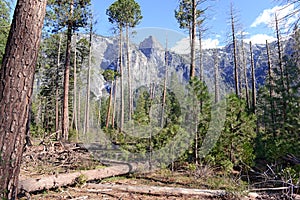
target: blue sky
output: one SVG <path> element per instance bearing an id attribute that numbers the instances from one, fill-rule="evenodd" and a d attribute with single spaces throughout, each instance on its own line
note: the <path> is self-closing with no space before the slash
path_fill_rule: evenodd
<path id="1" fill-rule="evenodd" d="M 290 6 L 282 10 L 284 6 L 273 0 L 216 0 L 214 1 L 206 1 L 209 5 L 209 9 L 207 12 L 207 19 L 205 25 L 208 29 L 204 37 L 205 41 L 204 43 L 207 47 L 220 46 L 224 45 L 228 39 L 228 35 L 230 35 L 230 26 L 229 22 L 230 4 L 232 3 L 237 14 L 238 23 L 239 29 L 244 31 L 246 35 L 246 41 L 250 40 L 254 43 L 263 43 L 266 39 L 270 40 L 274 40 L 274 31 L 271 25 L 273 21 L 275 11 L 280 10 L 281 16 L 282 15 L 294 8 Z M 143 18 L 140 24 L 136 27 L 137 35 L 132 38 L 133 41 L 138 41 L 151 34 L 163 43 L 167 35 L 170 39 L 170 46 L 179 45 L 184 45 L 186 41 L 183 38 L 187 37 L 187 32 L 178 28 L 178 24 L 174 16 L 174 10 L 177 8 L 179 0 L 135 0 L 141 7 Z M 115 0 L 92 0 L 95 17 L 98 22 L 96 29 L 97 33 L 105 36 L 109 36 L 113 35 L 111 28 L 114 26 L 108 22 L 107 15 L 105 14 L 106 10 Z M 283 23 L 288 25 L 288 22 Z"/>

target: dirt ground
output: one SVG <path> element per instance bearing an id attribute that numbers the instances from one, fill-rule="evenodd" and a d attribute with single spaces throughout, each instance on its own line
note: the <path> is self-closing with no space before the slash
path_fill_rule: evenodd
<path id="1" fill-rule="evenodd" d="M 118 200 L 153 199 L 161 200 L 166 199 L 182 200 L 191 199 L 277 199 L 286 199 L 282 197 L 259 194 L 243 194 L 233 191 L 229 191 L 226 195 L 211 197 L 200 195 L 163 195 L 165 194 L 155 195 L 143 194 L 135 192 L 123 191 L 112 189 L 96 189 L 89 186 L 93 184 L 109 184 L 127 186 L 153 186 L 182 188 L 209 189 L 217 189 L 205 183 L 211 181 L 209 178 L 203 179 L 195 176 L 186 171 L 174 172 L 167 170 L 159 170 L 161 171 L 144 174 L 132 174 L 127 176 L 113 177 L 101 180 L 96 180 L 91 183 L 83 181 L 78 181 L 72 185 L 56 188 L 49 190 L 38 191 L 31 193 L 22 192 L 19 198 L 23 200 L 27 199 L 38 200 L 36 199 L 50 200 L 59 200 L 66 199 L 81 200 L 85 199 L 92 200 L 96 199 L 111 200 L 120 199 Z M 75 144 L 64 144 L 56 142 L 45 145 L 41 144 L 36 146 L 27 147 L 23 155 L 23 159 L 21 167 L 20 179 L 33 178 L 37 178 L 49 175 L 54 175 L 64 173 L 68 173 L 80 170 L 85 170 L 103 168 L 103 164 L 93 158 L 92 154 L 85 149 Z M 218 183 L 218 189 L 224 187 L 221 183 Z"/>

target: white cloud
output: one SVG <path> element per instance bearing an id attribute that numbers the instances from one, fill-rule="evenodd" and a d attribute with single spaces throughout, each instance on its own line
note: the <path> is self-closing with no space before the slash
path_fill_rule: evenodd
<path id="1" fill-rule="evenodd" d="M 186 38 L 184 38 L 176 42 L 176 43 L 171 49 L 171 51 L 173 51 L 179 54 L 188 54 L 190 50 L 189 39 L 187 36 Z"/>
<path id="2" fill-rule="evenodd" d="M 203 49 L 208 49 L 215 48 L 219 47 L 219 41 L 218 39 L 214 39 L 208 38 L 209 39 L 205 39 L 201 42 L 203 43 L 202 46 Z"/>
<path id="3" fill-rule="evenodd" d="M 265 44 L 267 39 L 268 42 L 272 42 L 276 40 L 277 39 L 273 37 L 266 34 L 257 34 L 252 36 L 248 39 L 243 40 L 248 43 L 251 41 L 253 45 L 254 44 Z"/>
<path id="4" fill-rule="evenodd" d="M 294 16 L 287 19 L 284 19 L 284 17 L 296 10 L 295 9 L 293 4 L 288 4 L 286 5 L 280 6 L 276 6 L 270 9 L 267 9 L 262 12 L 255 20 L 251 25 L 252 28 L 261 25 L 266 25 L 270 28 L 274 29 L 275 27 L 275 14 L 277 15 L 277 19 L 281 21 L 281 24 L 279 25 L 284 26 L 281 28 L 289 28 L 291 24 L 297 20 L 299 16 Z"/>
<path id="5" fill-rule="evenodd" d="M 181 40 L 177 41 L 175 45 L 170 50 L 180 54 L 189 54 L 190 52 L 190 41 L 188 37 L 186 37 Z M 213 39 L 209 38 L 207 39 L 203 39 L 202 42 L 202 48 L 205 49 L 214 48 L 219 47 L 219 40 L 217 39 Z M 196 39 L 196 49 L 199 49 L 199 41 L 200 40 Z"/>

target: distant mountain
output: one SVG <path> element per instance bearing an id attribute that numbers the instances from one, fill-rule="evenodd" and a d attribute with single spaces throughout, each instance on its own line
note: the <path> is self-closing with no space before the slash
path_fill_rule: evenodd
<path id="1" fill-rule="evenodd" d="M 165 48 L 152 36 L 147 37 L 139 45 L 131 44 L 129 46 L 131 69 L 132 85 L 134 89 L 143 86 L 149 87 L 151 83 L 162 83 L 165 73 L 166 57 L 168 64 L 168 75 L 170 76 L 176 74 L 179 83 L 186 83 L 189 78 L 189 62 L 188 55 L 180 54 L 171 51 L 165 52 Z M 113 38 L 100 36 L 93 36 L 93 54 L 94 60 L 91 90 L 98 98 L 106 93 L 104 89 L 107 84 L 101 74 L 105 69 L 118 69 L 118 60 L 119 42 L 117 38 Z M 213 51 L 217 51 L 222 82 L 223 87 L 232 88 L 234 83 L 233 64 L 233 49 L 231 44 L 218 49 L 205 49 L 203 53 L 203 60 L 205 80 L 210 87 L 213 87 L 214 75 L 214 65 L 215 59 L 213 55 Z M 265 45 L 253 45 L 253 53 L 256 77 L 258 86 L 264 84 L 267 68 L 267 54 Z M 250 49 L 249 44 L 244 44 L 245 53 L 247 65 L 247 76 L 250 81 Z M 128 73 L 126 66 L 126 53 L 125 49 L 126 45 L 124 43 L 123 60 L 124 81 L 126 81 Z M 272 55 L 272 62 L 276 63 L 277 50 L 276 43 L 271 43 L 270 47 Z M 287 40 L 284 44 L 285 53 L 290 53 L 291 49 L 291 41 Z M 196 67 L 196 75 L 200 74 L 199 73 L 198 67 Z M 241 49 L 238 49 L 238 53 L 242 55 Z M 199 66 L 199 59 L 197 59 L 196 65 Z"/>

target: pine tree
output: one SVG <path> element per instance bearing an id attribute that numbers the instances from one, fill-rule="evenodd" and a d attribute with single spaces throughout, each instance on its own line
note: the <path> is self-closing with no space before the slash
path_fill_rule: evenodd
<path id="1" fill-rule="evenodd" d="M 199 148 L 207 131 L 209 126 L 210 118 L 211 102 L 209 96 L 208 88 L 204 82 L 199 80 L 199 79 L 194 78 L 194 79 L 190 81 L 191 95 L 191 102 L 192 100 L 191 107 L 191 115 L 193 115 L 193 119 L 191 119 L 195 124 L 195 130 L 194 128 L 195 134 L 194 138 L 193 159 L 195 162 L 195 164 L 198 164 L 199 160 L 200 159 L 198 154 Z"/>
<path id="2" fill-rule="evenodd" d="M 67 42 L 65 56 L 64 84 L 63 103 L 62 126 L 62 137 L 61 139 L 66 141 L 68 140 L 69 122 L 69 91 L 70 79 L 71 55 L 71 51 L 72 37 L 75 31 L 78 31 L 79 29 L 87 26 L 90 10 L 89 8 L 91 4 L 91 0 L 62 0 L 64 1 L 48 0 L 48 7 L 46 19 L 46 25 L 48 25 L 49 30 L 55 33 L 59 32 L 62 30 L 66 29 L 67 38 Z"/>
<path id="3" fill-rule="evenodd" d="M 298 59 L 296 55 L 298 54 L 298 48 L 297 43 L 294 43 L 292 55 L 282 55 L 282 67 L 285 73 L 283 77 L 279 65 L 277 69 L 275 64 L 269 65 L 273 67 L 270 69 L 268 80 L 265 86 L 260 89 L 259 96 L 259 111 L 258 113 L 260 125 L 260 134 L 258 138 L 258 156 L 271 162 L 278 161 L 284 156 L 289 153 L 292 154 L 296 154 L 300 151 L 299 138 L 299 131 L 300 124 L 299 115 L 300 111 L 299 104 L 300 101 L 299 96 L 299 81 L 300 73 L 299 66 L 297 66 Z M 289 85 L 289 91 L 285 90 L 287 85 Z M 297 36 L 293 38 L 297 40 Z"/>
<path id="4" fill-rule="evenodd" d="M 196 40 L 196 28 L 198 24 L 198 26 L 204 21 L 198 18 L 203 15 L 205 9 L 201 10 L 197 8 L 197 4 L 198 5 L 204 1 L 190 0 L 180 0 L 178 10 L 175 10 L 175 17 L 177 20 L 181 29 L 188 29 L 189 33 L 190 43 L 190 48 L 191 52 L 190 54 L 191 58 L 190 65 L 190 79 L 192 79 L 195 75 L 195 52 L 196 44 L 195 46 Z"/>
<path id="5" fill-rule="evenodd" d="M 31 99 L 34 76 L 43 23 L 46 10 L 46 0 L 18 0 L 17 3 L 7 43 L 0 73 L 0 79 L 2 83 L 0 86 L 0 131 L 0 181 L 0 199 L 17 199 L 18 191 L 18 182 L 25 137 L 26 131 L 26 127 Z"/>
<path id="6" fill-rule="evenodd" d="M 227 97 L 227 103 L 226 118 L 223 130 L 221 135 L 217 143 L 210 154 L 206 159 L 211 159 L 215 164 L 220 166 L 227 171 L 231 171 L 234 166 L 243 167 L 245 163 L 246 165 L 251 166 L 253 163 L 255 157 L 254 152 L 254 139 L 256 136 L 255 128 L 256 128 L 255 118 L 254 114 L 248 112 L 245 100 L 239 98 L 235 95 L 232 94 Z"/>
<path id="7" fill-rule="evenodd" d="M 122 48 L 123 48 L 122 35 L 123 29 L 126 28 L 126 32 L 127 54 L 127 62 L 128 76 L 129 110 L 129 119 L 131 118 L 132 110 L 133 110 L 132 105 L 132 98 L 130 70 L 129 49 L 129 28 L 135 27 L 140 21 L 142 19 L 140 7 L 134 0 L 116 0 L 106 11 L 107 16 L 108 14 L 108 19 L 112 24 L 116 24 L 116 26 L 119 32 L 119 38 L 120 42 L 119 47 L 119 54 L 120 87 L 120 91 L 121 101 L 120 110 L 121 114 L 120 121 L 120 130 L 122 133 L 124 122 L 124 95 L 123 80 L 124 80 L 123 73 L 124 75 Z"/>

